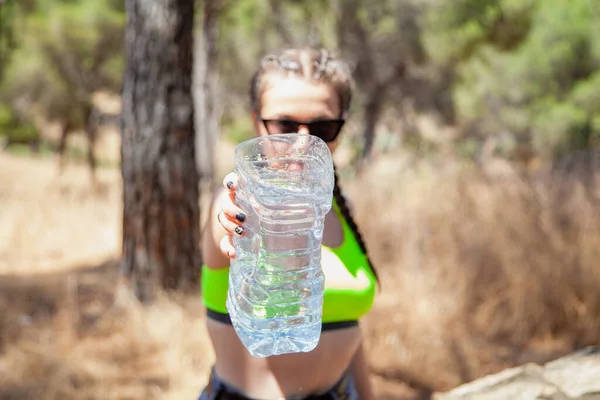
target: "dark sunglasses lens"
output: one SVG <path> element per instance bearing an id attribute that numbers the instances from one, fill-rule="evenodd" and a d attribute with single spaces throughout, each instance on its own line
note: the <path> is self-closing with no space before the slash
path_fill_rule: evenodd
<path id="1" fill-rule="evenodd" d="M 278 120 L 267 121 L 267 130 L 269 134 L 279 134 L 294 133 L 298 131 L 299 125 L 298 123 L 292 121 Z"/>
<path id="2" fill-rule="evenodd" d="M 310 129 L 310 133 L 322 139 L 323 141 L 328 142 L 334 141 L 337 137 L 341 129 L 342 125 L 339 121 L 318 121 L 311 124 Z"/>

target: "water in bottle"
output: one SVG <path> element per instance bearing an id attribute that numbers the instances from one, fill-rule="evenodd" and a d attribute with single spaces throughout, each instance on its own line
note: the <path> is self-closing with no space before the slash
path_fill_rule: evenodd
<path id="1" fill-rule="evenodd" d="M 254 357 L 262 357 L 295 352 L 307 352 L 315 348 L 320 338 L 324 287 L 324 276 L 321 267 L 321 247 L 325 216 L 331 208 L 334 180 L 332 156 L 326 144 L 318 137 L 298 134 L 282 134 L 255 138 L 237 145 L 235 157 L 237 177 L 236 202 L 247 216 L 244 226 L 246 232 L 243 238 L 234 237 L 236 256 L 231 262 L 227 306 L 235 331 L 243 344 Z"/>

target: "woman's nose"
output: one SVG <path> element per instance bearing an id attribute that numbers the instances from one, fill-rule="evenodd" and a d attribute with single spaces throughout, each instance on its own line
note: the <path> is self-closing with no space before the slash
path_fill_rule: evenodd
<path id="1" fill-rule="evenodd" d="M 300 125 L 298 129 L 298 134 L 303 134 L 308 135 L 310 133 L 308 127 L 305 125 Z"/>

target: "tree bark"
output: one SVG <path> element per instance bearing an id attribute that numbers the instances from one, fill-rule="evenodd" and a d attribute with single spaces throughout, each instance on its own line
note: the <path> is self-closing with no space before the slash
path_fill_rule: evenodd
<path id="1" fill-rule="evenodd" d="M 384 90 L 369 92 L 367 96 L 366 105 L 364 113 L 364 130 L 363 134 L 364 142 L 362 155 L 360 161 L 363 162 L 368 159 L 372 150 L 375 138 L 375 132 L 381 113 L 385 98 L 386 90 L 382 88 L 379 88 Z"/>
<path id="2" fill-rule="evenodd" d="M 202 4 L 202 12 L 201 34 L 197 46 L 197 84 L 198 88 L 195 92 L 196 108 L 196 126 L 199 130 L 196 139 L 196 154 L 198 155 L 197 164 L 201 186 L 205 190 L 209 190 L 212 184 L 215 167 L 215 148 L 218 140 L 220 128 L 220 102 L 218 98 L 219 61 L 218 40 L 218 23 L 224 0 L 204 0 Z"/>
<path id="3" fill-rule="evenodd" d="M 294 39 L 288 28 L 288 23 L 287 23 L 284 11 L 282 9 L 282 4 L 281 0 L 269 0 L 269 5 L 272 12 L 272 23 L 277 33 L 281 38 L 286 46 L 292 46 L 294 43 Z"/>
<path id="4" fill-rule="evenodd" d="M 122 165 L 124 210 L 123 217 L 123 248 L 122 271 L 129 281 L 137 297 L 143 301 L 151 300 L 158 283 L 166 290 L 199 286 L 201 256 L 198 244 L 199 232 L 198 176 L 195 164 L 194 129 L 194 113 L 192 93 L 193 39 L 193 20 L 194 2 L 189 0 L 126 0 L 127 23 L 125 36 L 126 58 L 123 93 L 122 129 Z"/>

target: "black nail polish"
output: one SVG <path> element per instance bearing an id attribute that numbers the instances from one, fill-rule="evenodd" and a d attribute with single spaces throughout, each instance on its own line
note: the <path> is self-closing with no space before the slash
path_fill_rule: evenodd
<path id="1" fill-rule="evenodd" d="M 243 227 L 239 226 L 238 225 L 235 229 L 235 232 L 239 235 L 241 235 L 243 233 L 244 229 Z"/>
<path id="2" fill-rule="evenodd" d="M 246 215 L 242 213 L 237 213 L 236 216 L 236 220 L 237 218 L 240 222 L 244 222 L 246 218 Z"/>
<path id="3" fill-rule="evenodd" d="M 233 183 L 232 181 L 228 181 L 226 184 L 227 188 L 230 189 L 231 189 L 232 185 L 233 187 Z"/>

